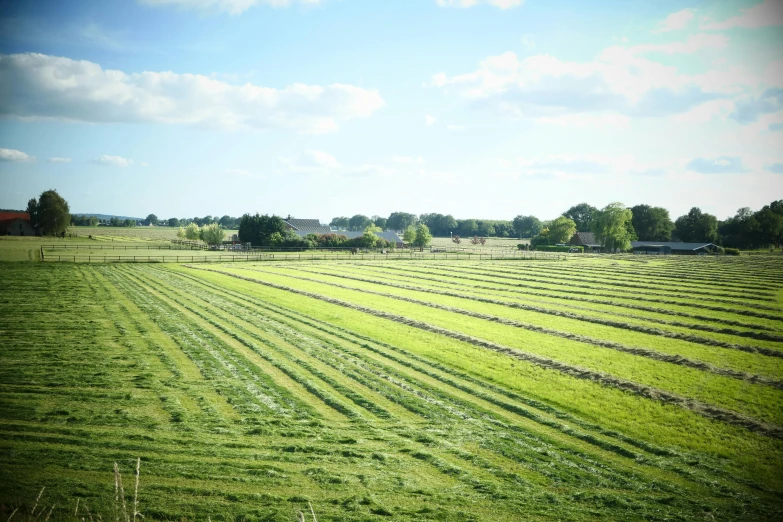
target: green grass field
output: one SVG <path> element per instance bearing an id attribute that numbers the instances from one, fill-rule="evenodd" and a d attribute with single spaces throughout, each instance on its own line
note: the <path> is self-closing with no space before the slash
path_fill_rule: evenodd
<path id="1" fill-rule="evenodd" d="M 0 521 L 16 508 L 28 513 L 43 486 L 41 504 L 66 520 L 79 505 L 110 520 L 115 514 L 114 461 L 122 473 L 127 502 L 131 502 L 136 458 L 142 458 L 138 508 L 147 520 L 292 520 L 311 503 L 319 520 L 500 521 L 543 520 L 780 520 L 783 508 L 783 256 L 646 258 L 569 256 L 560 260 L 278 261 L 231 263 L 0 263 L 0 448 Z M 34 260 L 19 242 L 0 242 L 5 257 Z"/>

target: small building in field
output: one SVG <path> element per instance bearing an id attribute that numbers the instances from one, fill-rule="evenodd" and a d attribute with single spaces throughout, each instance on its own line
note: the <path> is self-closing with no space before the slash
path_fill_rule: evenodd
<path id="1" fill-rule="evenodd" d="M 644 241 L 633 241 L 632 246 L 634 254 L 649 254 L 666 255 L 670 254 L 687 255 L 691 255 L 706 254 L 714 252 L 718 247 L 711 243 L 666 242 Z"/>
<path id="2" fill-rule="evenodd" d="M 301 219 L 290 218 L 283 220 L 286 231 L 287 230 L 292 230 L 301 236 L 305 236 L 309 234 L 328 234 L 332 233 L 331 228 L 328 226 L 321 224 L 318 219 Z"/>
<path id="3" fill-rule="evenodd" d="M 603 247 L 596 239 L 594 233 L 590 232 L 576 232 L 568 242 L 569 245 L 578 246 L 583 246 L 585 252 L 598 252 L 602 251 Z"/>
<path id="4" fill-rule="evenodd" d="M 31 226 L 29 215 L 27 212 L 0 212 L 0 235 L 23 236 L 36 236 L 36 229 Z"/>

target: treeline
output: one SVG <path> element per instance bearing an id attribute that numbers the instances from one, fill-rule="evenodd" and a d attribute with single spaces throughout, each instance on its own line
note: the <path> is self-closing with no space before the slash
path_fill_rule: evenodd
<path id="1" fill-rule="evenodd" d="M 493 237 L 538 238 L 540 245 L 568 241 L 574 232 L 595 232 L 600 238 L 614 237 L 621 243 L 628 241 L 662 241 L 707 242 L 726 247 L 748 249 L 783 245 L 783 200 L 777 200 L 755 212 L 746 207 L 737 211 L 736 215 L 723 221 L 697 207 L 673 220 L 667 209 L 643 204 L 628 208 L 620 203 L 614 203 L 600 210 L 587 203 L 576 204 L 560 215 L 573 223 L 573 229 L 559 218 L 545 222 L 532 215 L 518 215 L 512 221 L 469 219 L 457 220 L 453 216 L 434 213 L 417 215 L 404 212 L 394 212 L 387 217 L 358 215 L 351 217 L 337 217 L 331 220 L 330 227 L 345 230 L 363 230 L 371 224 L 385 230 L 404 231 L 419 224 L 425 224 L 434 236 L 447 237 L 451 235 Z M 610 226 L 616 229 L 609 233 Z"/>
<path id="2" fill-rule="evenodd" d="M 496 237 L 516 237 L 512 221 L 471 219 L 457 220 L 453 216 L 434 213 L 417 215 L 404 212 L 394 212 L 388 217 L 356 215 L 350 218 L 346 217 L 336 217 L 331 220 L 330 226 L 339 230 L 360 231 L 371 225 L 377 226 L 383 230 L 389 230 L 401 232 L 421 224 L 425 224 L 434 236 L 446 236 L 450 235 Z"/>
<path id="3" fill-rule="evenodd" d="M 783 199 L 772 203 L 755 212 L 748 208 L 741 208 L 736 215 L 724 221 L 720 221 L 713 215 L 704 212 L 696 206 L 687 213 L 672 221 L 666 208 L 637 205 L 628 209 L 621 203 L 613 203 L 600 210 L 586 203 L 573 206 L 556 219 L 549 222 L 542 222 L 533 216 L 517 216 L 513 222 L 520 236 L 532 237 L 531 244 L 536 247 L 567 242 L 577 232 L 593 232 L 598 243 L 611 250 L 628 250 L 631 241 L 676 241 L 706 243 L 713 243 L 722 247 L 747 249 L 767 247 L 771 245 L 778 247 L 783 243 Z"/>
<path id="4" fill-rule="evenodd" d="M 292 230 L 286 230 L 283 219 L 277 216 L 261 215 L 257 213 L 255 215 L 245 214 L 239 219 L 238 232 L 239 240 L 244 243 L 249 243 L 254 246 L 284 248 L 393 248 L 397 246 L 378 236 L 373 232 L 382 230 L 371 222 L 363 229 L 364 235 L 349 239 L 345 236 L 338 233 L 330 234 L 310 234 L 304 237 L 300 237 Z"/>
<path id="5" fill-rule="evenodd" d="M 131 219 L 123 219 L 115 217 L 108 219 L 100 219 L 95 216 L 75 215 L 71 215 L 71 225 L 78 226 L 97 226 L 101 225 L 105 226 L 122 227 L 135 227 L 138 225 L 137 220 Z"/>

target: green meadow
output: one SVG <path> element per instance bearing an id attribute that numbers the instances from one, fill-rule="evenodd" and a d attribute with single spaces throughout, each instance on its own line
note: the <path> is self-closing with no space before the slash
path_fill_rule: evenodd
<path id="1" fill-rule="evenodd" d="M 125 263 L 40 262 L 41 240 L 0 240 L 0 444 L 0 518 L 36 519 L 43 508 L 54 519 L 110 519 L 132 509 L 134 494 L 144 520 L 297 520 L 297 512 L 315 513 L 319 521 L 716 520 L 780 520 L 783 507 L 783 256 L 723 257 L 565 256 L 561 259 L 369 261 L 363 260 Z M 116 495 L 114 462 L 123 479 L 124 495 Z M 61 244 L 94 246 L 96 240 L 65 239 Z M 139 487 L 135 493 L 135 468 L 140 457 Z"/>

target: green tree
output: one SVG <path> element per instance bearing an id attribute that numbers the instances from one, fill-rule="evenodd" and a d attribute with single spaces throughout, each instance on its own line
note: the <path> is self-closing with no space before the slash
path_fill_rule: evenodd
<path id="1" fill-rule="evenodd" d="M 632 212 L 621 203 L 617 202 L 608 205 L 601 210 L 597 212 L 593 218 L 591 225 L 597 241 L 603 245 L 609 251 L 625 251 L 631 248 L 632 232 L 633 228 L 631 223 L 633 218 Z"/>
<path id="2" fill-rule="evenodd" d="M 42 235 L 63 235 L 71 220 L 68 203 L 58 194 L 56 190 L 49 190 L 42 193 L 39 197 L 35 212 L 36 216 L 36 220 Z"/>
<path id="3" fill-rule="evenodd" d="M 180 225 L 179 219 L 177 218 L 169 218 L 167 222 L 169 227 L 179 227 Z"/>
<path id="4" fill-rule="evenodd" d="M 350 218 L 349 223 L 349 229 L 353 231 L 357 231 L 364 230 L 368 225 L 372 224 L 372 220 L 368 217 L 364 215 L 359 215 L 357 214 Z"/>
<path id="5" fill-rule="evenodd" d="M 686 242 L 715 242 L 718 237 L 718 223 L 717 218 L 713 215 L 702 212 L 698 207 L 693 207 L 687 214 L 679 217 L 675 222 L 675 229 L 673 234 L 680 240 Z"/>
<path id="6" fill-rule="evenodd" d="M 406 230 L 409 226 L 413 226 L 417 224 L 417 217 L 413 214 L 402 212 L 394 212 L 388 217 L 386 225 L 388 230 L 393 230 L 397 231 L 402 230 Z"/>
<path id="7" fill-rule="evenodd" d="M 549 241 L 554 244 L 561 243 L 567 243 L 573 236 L 576 233 L 577 229 L 575 222 L 571 219 L 564 216 L 561 216 L 554 220 L 553 220 L 549 227 Z"/>
<path id="8" fill-rule="evenodd" d="M 564 216 L 570 219 L 574 222 L 578 232 L 587 232 L 591 230 L 591 223 L 598 209 L 586 203 L 580 203 L 580 204 L 573 206 L 563 213 Z"/>
<path id="9" fill-rule="evenodd" d="M 382 230 L 386 230 L 387 218 L 382 217 L 375 215 L 376 216 L 372 216 L 372 221 L 373 219 L 374 224 Z"/>
<path id="10" fill-rule="evenodd" d="M 424 247 L 430 244 L 432 240 L 432 236 L 429 229 L 426 224 L 420 223 L 416 228 L 415 235 L 413 241 L 413 245 L 423 250 Z"/>
<path id="11" fill-rule="evenodd" d="M 537 236 L 542 231 L 543 227 L 542 222 L 534 216 L 527 216 L 517 215 L 512 222 L 513 228 L 518 238 L 531 238 Z"/>
<path id="12" fill-rule="evenodd" d="M 157 225 L 158 223 L 158 217 L 154 214 L 149 214 L 143 221 L 144 226 L 145 225 Z"/>
<path id="13" fill-rule="evenodd" d="M 91 216 L 89 219 L 89 226 L 94 227 L 98 225 L 99 221 L 99 219 L 95 216 Z"/>
<path id="14" fill-rule="evenodd" d="M 252 216 L 248 214 L 243 215 L 240 221 L 239 228 L 239 237 L 241 242 L 246 243 L 250 243 L 255 246 L 268 246 L 272 244 L 272 235 L 279 234 L 280 242 L 285 241 L 285 225 L 282 219 L 277 216 L 260 215 L 257 213 Z"/>
<path id="15" fill-rule="evenodd" d="M 225 237 L 225 232 L 222 228 L 218 223 L 212 223 L 201 228 L 200 235 L 202 240 L 206 243 L 210 245 L 214 245 L 221 244 Z"/>
<path id="16" fill-rule="evenodd" d="M 457 228 L 460 236 L 465 237 L 476 235 L 478 232 L 478 222 L 474 219 L 467 219 L 465 220 L 459 220 Z"/>
<path id="17" fill-rule="evenodd" d="M 191 222 L 185 229 L 185 236 L 188 240 L 192 240 L 194 241 L 200 239 L 200 231 L 199 226 L 195 223 Z"/>
<path id="18" fill-rule="evenodd" d="M 184 227 L 180 226 L 177 232 L 177 237 L 181 240 L 185 239 L 186 237 L 186 231 Z"/>
<path id="19" fill-rule="evenodd" d="M 378 226 L 374 224 L 370 224 L 365 227 L 364 232 L 365 233 L 371 233 L 382 232 L 382 229 Z"/>
<path id="20" fill-rule="evenodd" d="M 670 241 L 672 233 L 674 229 L 674 224 L 670 218 L 668 210 L 661 207 L 652 207 L 648 205 L 642 204 L 631 207 L 633 227 L 640 241 Z"/>
<path id="21" fill-rule="evenodd" d="M 335 217 L 330 221 L 330 226 L 339 229 L 347 229 L 349 225 L 349 218 L 345 217 Z"/>
<path id="22" fill-rule="evenodd" d="M 410 244 L 414 242 L 416 237 L 416 228 L 411 225 L 405 229 L 403 236 L 403 241 L 406 243 Z"/>
<path id="23" fill-rule="evenodd" d="M 535 247 L 552 244 L 550 241 L 550 231 L 548 227 L 544 227 L 538 234 L 531 238 L 530 243 L 531 247 L 535 248 Z"/>
<path id="24" fill-rule="evenodd" d="M 30 218 L 31 226 L 34 228 L 39 226 L 37 213 L 38 203 L 36 198 L 31 198 L 28 202 L 26 211 Z"/>

